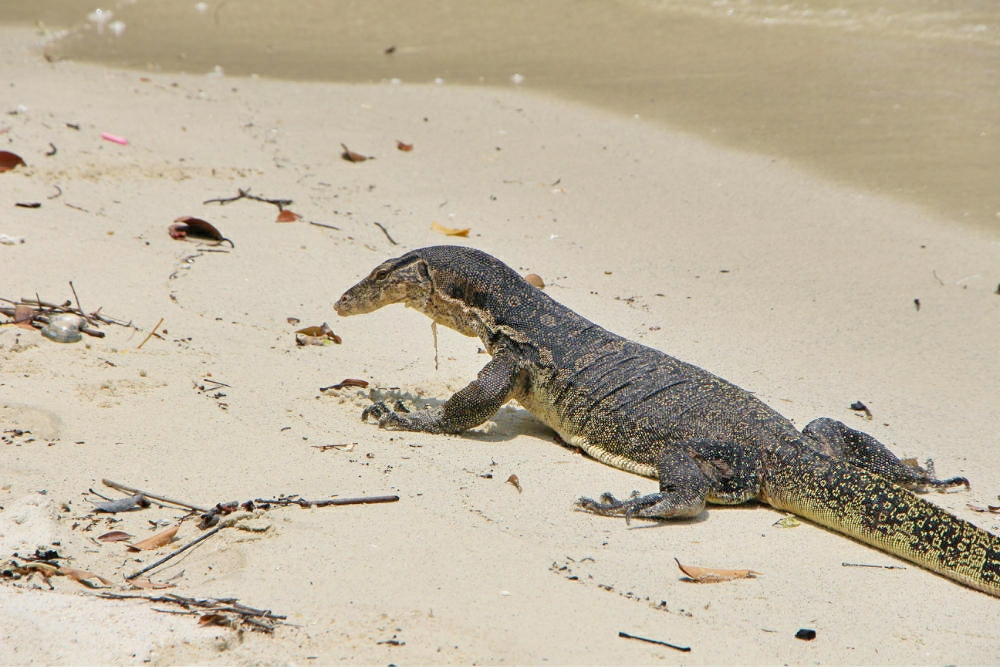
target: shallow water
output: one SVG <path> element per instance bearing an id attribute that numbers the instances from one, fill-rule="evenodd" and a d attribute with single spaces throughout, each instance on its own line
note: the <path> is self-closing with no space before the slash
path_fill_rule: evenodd
<path id="1" fill-rule="evenodd" d="M 95 7 L 72 0 L 41 0 L 0 7 L 0 21 L 43 21 L 49 27 L 68 26 L 71 33 L 48 46 L 49 55 L 144 68 L 260 75 L 297 79 L 363 82 L 389 80 L 511 86 L 515 74 L 522 78 L 520 85 L 647 118 L 732 146 L 790 160 L 830 178 L 926 205 L 948 219 L 1000 232 L 1000 2 L 967 0 L 820 0 L 816 1 L 722 0 L 547 0 L 450 0 L 442 2 L 388 2 L 384 0 L 209 0 L 200 3 L 169 0 L 130 0 L 109 8 L 125 27 L 119 36 L 86 18 Z"/>

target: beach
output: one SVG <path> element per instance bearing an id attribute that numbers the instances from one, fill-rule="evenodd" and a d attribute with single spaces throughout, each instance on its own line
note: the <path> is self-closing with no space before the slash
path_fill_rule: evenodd
<path id="1" fill-rule="evenodd" d="M 1000 235 L 985 222 L 971 225 L 933 205 L 827 177 L 787 156 L 730 146 L 638 116 L 509 83 L 492 87 L 387 79 L 347 83 L 142 69 L 45 56 L 52 44 L 35 27 L 0 27 L 0 63 L 6 76 L 0 139 L 27 163 L 0 174 L 1 298 L 75 304 L 108 317 L 98 336 L 60 345 L 24 327 L 0 326 L 0 560 L 44 546 L 110 583 L 91 588 L 67 576 L 0 578 L 0 664 L 473 664 L 802 664 L 990 663 L 1000 658 L 997 601 L 804 521 L 792 527 L 768 506 L 713 507 L 696 520 L 669 524 L 625 521 L 574 511 L 577 497 L 655 489 L 653 482 L 604 466 L 558 443 L 554 434 L 513 402 L 485 425 L 461 437 L 384 431 L 359 419 L 371 391 L 422 401 L 445 399 L 472 380 L 488 359 L 480 345 L 399 306 L 344 320 L 332 310 L 338 297 L 380 262 L 418 247 L 454 242 L 491 252 L 523 274 L 542 275 L 546 293 L 600 325 L 719 374 L 752 392 L 800 426 L 826 415 L 873 434 L 901 456 L 933 459 L 939 476 L 968 476 L 972 490 L 929 494 L 927 499 L 994 533 L 1000 529 L 995 513 L 975 511 L 995 503 L 1000 473 L 994 454 L 1000 381 Z M 151 572 L 150 580 L 173 588 L 132 590 L 126 577 L 203 534 L 194 520 L 182 521 L 173 542 L 145 553 L 95 538 L 115 529 L 141 540 L 178 523 L 185 510 L 155 506 L 113 515 L 95 513 L 96 492 L 119 498 L 104 479 L 205 508 L 237 501 L 231 525 Z M 280 617 L 270 633 L 221 617 L 201 624 L 181 604 L 120 598 L 130 595 L 235 601 Z M 717 584 L 686 583 L 674 560 L 699 566 L 754 569 L 756 578 Z M 169 227 L 185 215 L 207 220 L 230 242 L 171 237 Z M 397 502 L 304 508 L 278 500 L 388 496 Z M 341 341 L 299 345 L 296 331 L 326 322 Z M 667 642 L 690 651 L 619 637 L 622 632 Z M 346 379 L 363 379 L 369 387 L 330 388 Z M 795 637 L 803 627 L 817 632 L 810 642 Z M 299 217 L 278 223 L 279 207 Z M 435 225 L 469 234 L 444 236 Z"/>

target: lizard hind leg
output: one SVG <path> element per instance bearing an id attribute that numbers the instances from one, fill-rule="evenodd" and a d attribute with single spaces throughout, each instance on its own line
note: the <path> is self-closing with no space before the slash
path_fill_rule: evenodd
<path id="1" fill-rule="evenodd" d="M 593 513 L 611 516 L 624 516 L 627 522 L 633 517 L 662 520 L 692 518 L 701 514 L 707 502 L 722 504 L 739 504 L 757 497 L 760 486 L 760 461 L 755 451 L 725 442 L 710 440 L 694 440 L 667 446 L 657 462 L 660 491 L 645 495 L 633 494 L 631 498 L 620 500 L 609 493 L 604 493 L 598 501 L 588 498 L 579 499 L 576 506 Z"/>
<path id="2" fill-rule="evenodd" d="M 901 460 L 880 442 L 868 434 L 851 428 L 839 421 L 829 418 L 818 418 L 809 423 L 801 432 L 814 443 L 819 451 L 869 471 L 893 483 L 920 491 L 929 487 L 939 489 L 963 485 L 968 489 L 969 483 L 965 477 L 955 477 L 947 479 L 936 479 L 931 460 L 924 468 L 915 463 Z"/>

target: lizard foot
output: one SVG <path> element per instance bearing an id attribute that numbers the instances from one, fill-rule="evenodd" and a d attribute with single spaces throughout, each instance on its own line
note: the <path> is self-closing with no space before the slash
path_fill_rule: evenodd
<path id="1" fill-rule="evenodd" d="M 389 408 L 384 401 L 378 401 L 367 407 L 362 412 L 361 419 L 364 423 L 369 417 L 373 417 L 378 424 L 380 428 L 393 429 L 399 429 L 404 427 L 405 422 L 401 415 L 410 412 L 401 401 L 397 401 L 393 408 Z"/>
<path id="2" fill-rule="evenodd" d="M 679 504 L 677 496 L 671 493 L 659 492 L 641 496 L 635 491 L 628 500 L 619 500 L 610 493 L 604 493 L 598 501 L 588 498 L 580 498 L 575 504 L 583 510 L 606 516 L 625 516 L 627 526 L 633 517 L 652 519 L 670 519 L 695 517 L 704 509 L 704 501 L 687 504 Z"/>
<path id="3" fill-rule="evenodd" d="M 958 476 L 946 479 L 936 479 L 934 464 L 932 459 L 927 459 L 925 463 L 924 467 L 919 466 L 916 461 L 907 459 L 901 462 L 912 471 L 915 479 L 912 485 L 918 491 L 922 491 L 929 487 L 937 490 L 941 490 L 957 486 L 965 486 L 966 490 L 970 490 L 971 486 L 967 478 Z"/>

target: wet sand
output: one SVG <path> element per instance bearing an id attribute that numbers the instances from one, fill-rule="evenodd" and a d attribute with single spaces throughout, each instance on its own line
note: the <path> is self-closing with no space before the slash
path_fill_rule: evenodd
<path id="1" fill-rule="evenodd" d="M 781 3 L 556 1 L 538 4 L 521 0 L 424 3 L 296 0 L 254 3 L 253 8 L 218 0 L 204 3 L 200 13 L 194 3 L 140 2 L 113 9 L 126 28 L 119 38 L 86 23 L 79 8 L 64 0 L 44 0 L 37 10 L 0 8 L 0 20 L 42 18 L 54 25 L 75 25 L 72 35 L 48 48 L 52 57 L 82 59 L 154 70 L 208 72 L 218 66 L 231 75 L 257 74 L 288 79 L 363 82 L 394 79 L 425 83 L 441 77 L 449 84 L 511 85 L 511 76 L 521 74 L 524 87 L 651 119 L 720 143 L 793 162 L 839 182 L 923 204 L 949 220 L 1000 232 L 1000 11 L 978 2 L 881 3 L 874 7 L 858 2 Z"/>

